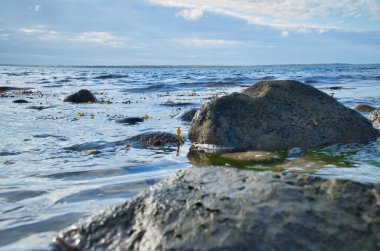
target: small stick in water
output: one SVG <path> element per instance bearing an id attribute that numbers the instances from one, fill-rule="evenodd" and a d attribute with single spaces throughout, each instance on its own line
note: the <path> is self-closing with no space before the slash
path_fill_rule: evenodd
<path id="1" fill-rule="evenodd" d="M 180 127 L 178 127 L 177 132 L 177 156 L 176 154 L 177 158 L 180 154 L 181 138 L 181 131 Z"/>
<path id="2" fill-rule="evenodd" d="M 177 132 L 177 140 L 180 144 L 181 140 L 181 131 L 180 127 L 178 127 Z"/>

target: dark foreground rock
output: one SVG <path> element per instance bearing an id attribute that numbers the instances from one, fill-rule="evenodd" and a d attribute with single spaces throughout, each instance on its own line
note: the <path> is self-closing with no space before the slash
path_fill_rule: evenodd
<path id="1" fill-rule="evenodd" d="M 380 185 L 373 185 L 341 180 L 330 180 L 290 173 L 253 172 L 236 169 L 216 168 L 192 168 L 178 173 L 139 195 L 129 202 L 109 208 L 86 222 L 79 224 L 57 237 L 54 249 L 59 250 L 316 250 L 380 250 Z"/>
<path id="2" fill-rule="evenodd" d="M 378 108 L 374 110 L 369 114 L 369 119 L 370 119 L 372 123 L 375 128 L 380 129 L 380 108 Z"/>
<path id="3" fill-rule="evenodd" d="M 80 103 L 93 103 L 97 102 L 97 99 L 89 90 L 83 89 L 75 93 L 70 95 L 65 98 L 64 98 L 63 102 Z"/>
<path id="4" fill-rule="evenodd" d="M 377 137 L 377 133 L 368 120 L 357 112 L 344 106 L 327 94 L 315 88 L 296 81 L 263 81 L 255 84 L 241 93 L 234 93 L 214 100 L 204 105 L 196 114 L 192 121 L 189 132 L 189 138 L 193 143 L 202 144 L 212 144 L 237 150 L 256 150 L 283 147 L 314 147 L 340 143 L 366 142 Z"/>
<path id="5" fill-rule="evenodd" d="M 191 122 L 198 109 L 199 108 L 193 108 L 184 112 L 180 115 L 179 119 L 186 122 Z"/>

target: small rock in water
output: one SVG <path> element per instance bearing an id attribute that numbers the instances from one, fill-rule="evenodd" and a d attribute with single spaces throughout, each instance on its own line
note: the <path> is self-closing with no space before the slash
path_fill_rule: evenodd
<path id="1" fill-rule="evenodd" d="M 170 100 L 166 102 L 161 104 L 161 105 L 165 106 L 178 107 L 189 106 L 194 104 L 195 103 L 185 102 L 175 102 Z"/>
<path id="2" fill-rule="evenodd" d="M 186 111 L 181 114 L 179 118 L 180 118 L 180 120 L 187 122 L 191 122 L 195 114 L 198 110 L 198 108 L 193 108 L 191 109 Z"/>
<path id="3" fill-rule="evenodd" d="M 370 119 L 372 123 L 374 128 L 380 129 L 380 108 L 378 108 L 374 110 L 369 114 L 369 119 Z"/>
<path id="4" fill-rule="evenodd" d="M 52 108 L 55 106 L 30 106 L 26 108 L 28 109 L 39 110 L 39 111 L 50 108 Z"/>
<path id="5" fill-rule="evenodd" d="M 64 98 L 63 102 L 80 103 L 93 103 L 97 102 L 97 99 L 89 90 L 83 89 L 75 93 L 70 95 L 65 98 Z"/>
<path id="6" fill-rule="evenodd" d="M 355 110 L 359 112 L 370 112 L 376 109 L 376 108 L 369 105 L 365 105 L 365 104 L 363 105 L 358 105 L 353 108 L 353 110 Z"/>
<path id="7" fill-rule="evenodd" d="M 132 145 L 134 147 L 156 147 L 173 146 L 177 146 L 177 144 L 181 144 L 184 142 L 184 138 L 181 138 L 179 142 L 177 139 L 177 135 L 172 133 L 162 132 L 148 132 L 146 133 L 140 134 L 129 138 L 126 140 L 122 142 L 124 143 L 128 143 L 128 145 Z"/>
<path id="8" fill-rule="evenodd" d="M 31 103 L 29 101 L 22 99 L 18 99 L 20 100 L 14 100 L 13 103 L 20 103 L 18 104 L 27 103 Z"/>
<path id="9" fill-rule="evenodd" d="M 129 117 L 125 118 L 116 120 L 117 123 L 121 123 L 130 125 L 134 125 L 139 123 L 144 122 L 144 119 L 139 117 Z"/>
<path id="10" fill-rule="evenodd" d="M 262 163 L 273 162 L 281 160 L 281 157 L 277 154 L 273 152 L 261 151 L 248 151 L 246 152 L 225 153 L 224 153 L 219 156 L 221 157 L 230 160 L 234 161 L 247 162 L 253 162 Z"/>
<path id="11" fill-rule="evenodd" d="M 26 88 L 12 87 L 4 86 L 0 86 L 0 93 L 9 91 L 18 90 L 26 90 L 31 88 Z"/>
<path id="12" fill-rule="evenodd" d="M 102 152 L 98 150 L 96 150 L 88 152 L 88 155 L 97 155 L 102 153 Z"/>

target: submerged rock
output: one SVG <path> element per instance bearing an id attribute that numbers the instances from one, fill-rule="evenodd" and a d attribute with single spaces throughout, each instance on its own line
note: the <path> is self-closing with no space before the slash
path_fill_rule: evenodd
<path id="1" fill-rule="evenodd" d="M 296 81 L 263 81 L 255 84 L 241 93 L 234 93 L 214 100 L 204 105 L 196 114 L 192 121 L 189 132 L 189 139 L 196 144 L 212 144 L 237 150 L 256 150 L 283 147 L 314 147 L 340 143 L 366 142 L 377 137 L 377 133 L 368 120 L 357 112 L 346 107 L 327 94 L 315 88 Z"/>
<path id="2" fill-rule="evenodd" d="M 224 153 L 219 156 L 221 157 L 228 160 L 242 162 L 265 163 L 270 162 L 274 162 L 278 161 L 282 159 L 277 153 L 265 151 L 246 151 L 248 152 L 244 152 Z"/>
<path id="3" fill-rule="evenodd" d="M 380 186 L 341 180 L 328 180 L 316 177 L 287 173 L 255 172 L 229 168 L 193 168 L 179 172 L 176 176 L 172 176 L 126 203 L 109 208 L 85 222 L 78 224 L 59 236 L 53 246 L 55 250 L 285 250 L 379 250 L 380 212 L 379 202 Z"/>
<path id="4" fill-rule="evenodd" d="M 166 102 L 161 104 L 161 105 L 165 106 L 176 107 L 180 107 L 194 105 L 194 103 L 186 102 L 175 102 L 170 100 Z"/>
<path id="5" fill-rule="evenodd" d="M 129 117 L 125 118 L 116 120 L 117 123 L 127 124 L 130 125 L 134 125 L 138 123 L 144 122 L 144 119 L 139 117 Z"/>
<path id="6" fill-rule="evenodd" d="M 148 133 L 144 133 L 134 136 L 133 136 L 122 142 L 127 143 L 134 147 L 154 147 L 173 146 L 177 146 L 177 144 L 181 144 L 184 142 L 184 138 L 181 138 L 180 142 L 178 142 L 176 134 L 164 132 L 146 132 Z"/>
<path id="7" fill-rule="evenodd" d="M 368 105 L 362 104 L 364 105 L 358 105 L 353 108 L 355 110 L 359 112 L 370 112 L 376 109 L 376 108 L 369 105 Z"/>
<path id="8" fill-rule="evenodd" d="M 13 103 L 23 104 L 26 103 L 30 103 L 30 102 L 24 99 L 17 99 L 19 100 L 14 100 Z"/>
<path id="9" fill-rule="evenodd" d="M 184 112 L 180 115 L 179 119 L 186 122 L 191 122 L 194 116 L 198 109 L 199 108 L 193 108 Z"/>
<path id="10" fill-rule="evenodd" d="M 93 103 L 97 102 L 97 99 L 89 90 L 83 89 L 75 93 L 70 95 L 65 98 L 64 98 L 63 102 L 80 103 Z"/>
<path id="11" fill-rule="evenodd" d="M 30 106 L 26 108 L 28 109 L 39 110 L 40 111 L 46 109 L 52 108 L 56 106 Z"/>
<path id="12" fill-rule="evenodd" d="M 375 128 L 380 129 L 380 108 L 378 108 L 374 110 L 369 114 L 369 119 L 370 119 L 372 123 Z"/>

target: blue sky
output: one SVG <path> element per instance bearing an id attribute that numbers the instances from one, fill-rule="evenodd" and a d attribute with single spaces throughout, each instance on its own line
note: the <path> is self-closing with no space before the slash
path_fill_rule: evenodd
<path id="1" fill-rule="evenodd" d="M 247 65 L 313 63 L 380 63 L 380 0 L 343 0 L 337 1 L 319 0 L 85 0 L 0 0 L 0 64 L 73 65 Z"/>

